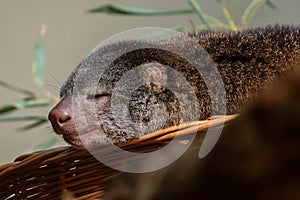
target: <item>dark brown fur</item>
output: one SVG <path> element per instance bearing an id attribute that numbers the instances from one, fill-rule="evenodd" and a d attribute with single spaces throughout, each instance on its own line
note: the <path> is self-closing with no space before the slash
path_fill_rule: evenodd
<path id="1" fill-rule="evenodd" d="M 212 32 L 206 31 L 189 35 L 206 50 L 215 63 L 222 77 L 226 94 L 225 102 L 220 102 L 216 99 L 211 99 L 208 89 L 202 77 L 191 64 L 177 55 L 160 49 L 146 49 L 129 52 L 116 59 L 101 76 L 99 70 L 104 63 L 111 58 L 126 45 L 126 41 L 109 45 L 99 49 L 90 55 L 87 59 L 83 60 L 70 76 L 61 89 L 62 101 L 50 112 L 49 117 L 56 132 L 62 134 L 67 141 L 77 147 L 82 147 L 83 143 L 87 145 L 98 143 L 118 143 L 139 137 L 152 131 L 183 122 L 178 112 L 182 110 L 194 111 L 186 118 L 194 120 L 194 115 L 198 113 L 199 117 L 195 120 L 204 119 L 214 114 L 222 114 L 222 108 L 217 106 L 213 107 L 214 103 L 226 103 L 227 114 L 237 113 L 256 97 L 261 91 L 288 71 L 292 70 L 291 63 L 295 63 L 299 56 L 300 40 L 300 28 L 295 26 L 268 26 L 270 27 L 250 29 L 237 32 L 224 31 Z M 154 69 L 163 72 L 158 66 L 163 65 L 170 66 L 183 75 L 192 87 L 197 99 L 198 106 L 186 103 L 179 108 L 178 100 L 171 91 L 159 84 L 146 84 L 135 91 L 129 102 L 130 118 L 118 124 L 114 119 L 110 105 L 112 91 L 124 73 L 139 65 L 148 65 Z M 62 112 L 71 105 L 62 102 L 70 102 L 76 96 L 84 108 L 81 114 L 86 119 L 80 118 L 76 129 L 73 114 L 80 111 L 68 109 L 68 112 Z M 185 44 L 181 42 L 181 38 L 170 38 L 172 39 L 157 42 L 161 47 L 166 46 L 183 49 Z M 160 113 L 153 119 L 151 113 L 152 106 L 159 106 L 161 102 L 166 106 L 167 113 L 163 117 Z M 175 86 L 179 86 L 183 83 L 167 75 L 163 75 L 160 79 L 165 83 L 169 83 Z M 95 94 L 88 81 L 95 76 L 99 76 L 98 88 L 100 92 Z M 91 101 L 86 97 L 96 96 L 96 116 L 89 113 Z M 81 95 L 74 95 L 74 84 L 80 85 Z M 181 90 L 186 99 L 193 99 L 192 93 Z M 191 46 L 187 51 L 196 59 L 199 55 L 192 53 L 196 50 Z M 208 61 L 204 57 L 199 64 L 204 70 Z M 209 82 L 214 83 L 217 77 L 209 76 Z M 61 120 L 62 113 L 69 113 L 65 120 Z M 118 111 L 120 116 L 124 115 L 125 108 Z M 120 92 L 125 91 L 126 85 L 119 87 Z M 163 126 L 158 125 L 163 119 L 167 118 Z M 206 68 L 207 72 L 201 75 L 208 76 L 210 69 Z M 81 139 L 75 138 L 77 134 L 82 135 Z M 138 45 L 144 42 L 134 41 Z M 94 130 L 93 134 L 85 134 Z M 142 69 L 139 73 L 145 74 Z M 150 130 L 148 125 L 152 123 Z M 150 74 L 148 77 L 154 76 Z"/>

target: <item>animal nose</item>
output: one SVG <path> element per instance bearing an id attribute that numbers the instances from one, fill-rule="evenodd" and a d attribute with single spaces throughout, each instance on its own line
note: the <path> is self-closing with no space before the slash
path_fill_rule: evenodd
<path id="1" fill-rule="evenodd" d="M 51 123 L 56 125 L 60 127 L 61 127 L 70 120 L 71 120 L 71 117 L 70 112 L 63 110 L 57 109 L 59 108 L 54 107 L 50 112 L 48 116 L 48 118 L 51 122 Z"/>
<path id="2" fill-rule="evenodd" d="M 49 119 L 55 132 L 59 134 L 63 134 L 64 130 L 67 128 L 72 120 L 72 109 L 70 97 L 67 96 L 60 100 L 60 102 L 50 111 L 48 115 L 48 119 Z"/>

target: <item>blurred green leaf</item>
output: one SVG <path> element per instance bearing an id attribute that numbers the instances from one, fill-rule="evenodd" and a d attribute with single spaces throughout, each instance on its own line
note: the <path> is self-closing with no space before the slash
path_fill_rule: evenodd
<path id="1" fill-rule="evenodd" d="M 0 122 L 9 122 L 24 121 L 38 120 L 45 119 L 45 117 L 41 116 L 18 116 L 4 117 L 0 116 Z"/>
<path id="2" fill-rule="evenodd" d="M 266 3 L 267 6 L 271 9 L 275 11 L 276 10 L 278 10 L 278 8 L 271 0 L 267 0 Z"/>
<path id="3" fill-rule="evenodd" d="M 58 139 L 57 137 L 53 137 L 51 138 L 39 145 L 33 148 L 33 151 L 42 150 L 46 150 L 52 147 L 57 144 L 58 140 Z"/>
<path id="4" fill-rule="evenodd" d="M 35 96 L 34 95 L 34 93 L 32 92 L 19 87 L 12 85 L 2 81 L 0 81 L 0 86 L 1 86 L 13 91 L 27 95 L 31 97 Z"/>
<path id="5" fill-rule="evenodd" d="M 23 99 L 13 104 L 13 105 L 17 107 L 16 108 L 20 109 L 30 107 L 41 107 L 45 106 L 52 105 L 52 103 L 53 103 L 51 99 L 43 98 L 40 99 Z"/>
<path id="6" fill-rule="evenodd" d="M 4 106 L 0 108 L 0 114 L 6 114 L 13 111 L 17 109 L 17 107 L 12 105 L 6 105 L 8 106 Z"/>
<path id="7" fill-rule="evenodd" d="M 19 131 L 23 131 L 31 129 L 41 125 L 47 122 L 48 122 L 47 118 L 40 118 L 39 120 L 38 118 L 35 122 L 23 127 L 18 129 Z"/>
<path id="8" fill-rule="evenodd" d="M 265 4 L 267 0 L 252 0 L 252 1 L 245 10 L 242 16 L 241 17 L 241 23 L 243 28 L 246 28 L 251 19 L 255 16 L 256 12 Z"/>
<path id="9" fill-rule="evenodd" d="M 45 26 L 42 26 L 39 38 L 38 39 L 35 44 L 34 49 L 33 56 L 32 71 L 34 78 L 35 84 L 39 86 L 43 86 L 44 82 L 45 66 L 45 37 Z"/>
<path id="10" fill-rule="evenodd" d="M 209 30 L 213 29 L 212 28 L 208 20 L 206 15 L 202 10 L 202 9 L 198 3 L 194 0 L 188 0 L 188 2 L 195 12 L 206 27 Z"/>
<path id="11" fill-rule="evenodd" d="M 0 115 L 9 113 L 10 112 L 14 111 L 18 109 L 26 108 L 31 107 L 42 107 L 52 105 L 52 103 L 53 103 L 51 99 L 40 99 L 30 98 L 26 98 L 10 105 L 5 105 L 7 106 L 0 107 Z"/>
<path id="12" fill-rule="evenodd" d="M 188 21 L 190 22 L 192 29 L 192 31 L 195 32 L 197 31 L 197 27 L 193 21 L 191 20 Z"/>
<path id="13" fill-rule="evenodd" d="M 167 9 L 163 9 L 159 10 L 155 9 L 149 9 L 145 8 L 131 7 L 120 5 L 111 4 L 107 4 L 94 9 L 89 10 L 86 12 L 93 13 L 100 13 L 113 14 L 132 15 L 152 16 L 170 15 L 177 14 L 186 14 L 195 12 L 192 10 L 194 9 L 173 9 L 175 10 Z"/>
<path id="14" fill-rule="evenodd" d="M 238 29 L 227 7 L 223 4 L 222 0 L 217 0 L 217 1 L 220 5 L 222 9 L 223 14 L 225 17 L 228 23 L 230 28 L 231 28 L 231 30 L 235 31 L 239 30 Z"/>
<path id="15" fill-rule="evenodd" d="M 222 22 L 216 18 L 207 14 L 206 15 L 207 19 L 209 20 L 212 27 L 212 28 L 216 28 L 214 27 L 219 28 L 230 29 L 230 26 Z"/>

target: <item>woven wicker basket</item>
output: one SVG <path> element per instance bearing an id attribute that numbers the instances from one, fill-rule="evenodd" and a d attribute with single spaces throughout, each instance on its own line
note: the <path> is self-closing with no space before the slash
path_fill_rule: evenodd
<path id="1" fill-rule="evenodd" d="M 85 150 L 77 150 L 71 147 L 61 147 L 48 150 L 40 151 L 20 156 L 16 158 L 14 162 L 0 166 L 0 175 L 1 179 L 0 188 L 0 199 L 57 199 L 61 198 L 63 194 L 69 194 L 77 199 L 100 199 L 108 185 L 108 182 L 121 172 L 108 167 L 101 163 Z M 225 120 L 225 125 L 236 116 L 231 116 L 216 116 L 207 120 L 188 123 L 180 126 L 181 131 L 177 133 L 178 127 L 172 127 L 155 132 L 144 136 L 138 139 L 120 145 L 123 149 L 136 152 L 146 152 L 155 150 L 168 143 L 175 135 L 179 138 L 196 132 L 200 135 L 206 132 L 208 127 L 218 128 Z M 121 165 L 124 160 L 111 149 L 110 146 L 103 146 L 97 150 L 115 158 L 115 161 Z"/>

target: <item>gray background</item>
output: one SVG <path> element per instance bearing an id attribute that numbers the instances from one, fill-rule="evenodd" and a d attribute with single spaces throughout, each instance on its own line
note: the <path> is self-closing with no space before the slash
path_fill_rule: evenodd
<path id="1" fill-rule="evenodd" d="M 190 27 L 189 20 L 193 19 L 195 23 L 200 23 L 198 18 L 193 15 L 179 15 L 172 17 L 139 17 L 109 16 L 102 14 L 92 15 L 84 13 L 86 10 L 108 3 L 115 3 L 140 7 L 159 8 L 177 8 L 190 7 L 184 0 L 138 0 L 124 1 L 72 0 L 57 1 L 59 0 L 28 0 L 24 1 L 10 0 L 1 0 L 0 5 L 0 50 L 1 66 L 0 80 L 31 90 L 41 93 L 38 88 L 34 85 L 31 72 L 32 50 L 42 24 L 47 24 L 46 47 L 46 62 L 47 66 L 46 83 L 46 89 L 57 95 L 60 84 L 55 79 L 62 83 L 77 64 L 84 52 L 91 49 L 103 40 L 114 34 L 133 28 L 149 26 L 170 27 L 180 25 L 186 27 Z M 56 137 L 52 131 L 49 124 L 39 128 L 24 132 L 18 132 L 16 129 L 27 123 L 0 123 L 0 163 L 10 162 L 17 156 L 29 150 L 30 148 L 39 144 L 51 137 Z M 300 18 L 300 1 L 292 0 L 278 1 L 280 0 L 272 0 L 279 8 L 279 12 L 274 12 L 265 6 L 257 14 L 252 21 L 251 26 L 260 26 L 271 23 L 290 24 L 299 24 Z M 205 12 L 219 18 L 224 19 L 220 7 L 215 0 L 206 1 L 202 0 L 198 0 Z M 15 101 L 22 96 L 6 89 L 0 87 L 0 105 L 4 105 Z M 250 0 L 231 0 L 232 4 L 231 8 L 237 22 L 240 12 Z M 13 114 L 18 115 L 26 115 L 37 114 L 46 115 L 50 109 L 45 108 L 19 112 Z"/>

